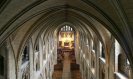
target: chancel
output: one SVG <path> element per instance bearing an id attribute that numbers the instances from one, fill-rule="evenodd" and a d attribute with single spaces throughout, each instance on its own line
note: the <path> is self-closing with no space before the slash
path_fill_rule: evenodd
<path id="1" fill-rule="evenodd" d="M 133 0 L 0 0 L 0 79 L 133 79 Z"/>
<path id="2" fill-rule="evenodd" d="M 72 28 L 70 26 L 67 26 L 67 25 L 62 28 L 61 28 L 61 31 L 59 32 L 59 47 L 68 48 L 68 49 L 72 49 L 74 47 L 74 31 L 72 31 Z M 64 29 L 62 30 L 62 29 Z M 61 44 L 60 44 L 61 43 Z M 61 46 L 60 46 L 61 45 Z"/>

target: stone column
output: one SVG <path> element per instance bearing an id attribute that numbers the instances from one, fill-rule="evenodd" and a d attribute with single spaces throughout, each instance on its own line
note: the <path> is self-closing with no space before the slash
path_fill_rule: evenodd
<path id="1" fill-rule="evenodd" d="M 34 71 L 33 68 L 34 70 L 33 58 L 34 50 L 33 52 L 33 47 L 32 40 L 29 40 L 29 55 L 30 67 L 30 79 L 34 79 Z"/>
<path id="2" fill-rule="evenodd" d="M 96 73 L 96 78 L 99 79 L 100 78 L 99 73 L 99 67 L 100 69 L 99 64 L 101 63 L 99 63 L 100 51 L 101 53 L 100 48 L 100 43 L 101 42 L 97 41 L 96 50 L 96 70 L 95 75 Z"/>
<path id="3" fill-rule="evenodd" d="M 40 70 L 44 69 L 43 68 L 43 43 L 41 38 L 39 38 L 39 55 L 40 59 L 39 57 L 40 63 L 39 61 L 40 66 Z"/>
<path id="4" fill-rule="evenodd" d="M 131 66 L 129 69 L 129 79 L 132 79 L 133 77 L 133 71 L 131 70 Z"/>
<path id="5" fill-rule="evenodd" d="M 7 57 L 8 63 L 7 61 L 8 65 L 7 63 L 8 67 L 7 65 L 8 69 L 7 71 L 8 71 L 7 75 L 7 79 L 16 79 L 16 68 L 14 67 L 16 67 L 15 63 L 16 65 L 15 60 L 15 56 L 13 50 L 13 49 L 9 40 L 7 42 L 8 55 L 8 59 Z"/>
<path id="6" fill-rule="evenodd" d="M 110 55 L 110 62 L 109 65 L 110 63 L 109 68 L 109 79 L 114 79 L 115 66 L 115 44 L 113 43 L 111 48 Z"/>

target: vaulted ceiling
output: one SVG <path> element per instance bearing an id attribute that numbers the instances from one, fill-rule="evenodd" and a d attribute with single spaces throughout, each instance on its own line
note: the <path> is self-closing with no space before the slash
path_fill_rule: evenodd
<path id="1" fill-rule="evenodd" d="M 0 42 L 1 44 L 10 36 L 15 44 L 16 42 L 16 47 L 20 47 L 17 45 L 20 45 L 22 41 L 28 39 L 32 34 L 36 32 L 39 34 L 45 33 L 43 34 L 46 35 L 51 32 L 56 31 L 64 24 L 68 24 L 72 26 L 76 30 L 83 33 L 93 35 L 91 34 L 95 33 L 103 43 L 107 43 L 110 38 L 111 38 L 111 34 L 117 39 L 126 52 L 127 55 L 130 61 L 133 59 L 133 41 L 133 14 L 133 1 L 131 0 L 20 0 L 4 0 L 0 1 Z"/>

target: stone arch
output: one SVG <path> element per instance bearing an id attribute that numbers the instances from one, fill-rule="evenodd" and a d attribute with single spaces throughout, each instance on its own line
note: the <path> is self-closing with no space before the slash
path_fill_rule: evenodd
<path id="1" fill-rule="evenodd" d="M 102 14 L 103 13 L 104 14 L 106 13 L 101 12 L 103 11 L 98 11 Z M 92 7 L 95 7 L 96 9 L 98 8 L 94 6 Z M 32 8 L 31 6 L 30 10 Z M 70 6 L 69 5 L 69 7 L 70 7 Z M 98 9 L 99 10 L 99 7 Z M 26 10 L 26 9 L 25 8 L 25 10 Z M 109 18 L 109 17 L 108 16 L 108 18 Z M 125 45 L 125 47 L 126 47 L 126 46 Z"/>
<path id="2" fill-rule="evenodd" d="M 17 65 L 16 61 L 17 63 L 15 56 L 14 50 L 12 46 L 11 41 L 9 38 L 8 40 L 6 40 L 8 52 L 8 78 L 11 79 L 17 79 L 17 73 L 16 75 L 17 71 Z"/>
<path id="3" fill-rule="evenodd" d="M 27 41 L 24 46 L 25 47 L 20 48 L 22 49 L 21 54 L 18 58 L 19 58 L 17 62 L 18 62 L 17 67 L 18 67 L 17 74 L 19 79 L 20 79 L 24 78 L 29 79 L 30 75 L 30 56 L 29 58 L 30 54 L 30 50 L 29 41 Z"/>
<path id="4" fill-rule="evenodd" d="M 9 38 L 8 40 L 5 40 L 7 41 L 3 43 L 1 47 L 0 45 L 0 78 L 3 79 L 7 79 L 5 78 L 13 79 L 11 78 L 16 79 L 16 72 L 17 74 L 16 67 L 17 69 L 16 65 L 17 67 L 14 53 L 11 43 Z"/>

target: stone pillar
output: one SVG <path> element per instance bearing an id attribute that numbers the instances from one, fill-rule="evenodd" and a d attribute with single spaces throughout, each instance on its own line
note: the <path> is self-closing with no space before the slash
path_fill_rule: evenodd
<path id="1" fill-rule="evenodd" d="M 33 56 L 34 53 L 33 48 L 32 40 L 29 40 L 29 55 L 30 67 L 30 79 L 34 79 L 34 69 L 33 58 L 34 54 Z"/>
<path id="2" fill-rule="evenodd" d="M 109 65 L 110 63 L 109 68 L 109 79 L 114 79 L 115 66 L 115 46 L 114 42 L 113 42 L 110 53 L 110 60 Z"/>
<path id="3" fill-rule="evenodd" d="M 16 67 L 17 67 L 16 70 L 16 79 L 22 79 L 22 78 L 21 65 L 22 61 L 21 58 L 18 62 L 17 60 Z"/>
<path id="4" fill-rule="evenodd" d="M 99 64 L 101 63 L 99 63 L 100 51 L 101 53 L 100 48 L 100 43 L 101 42 L 97 41 L 96 50 L 96 73 L 95 71 L 96 75 L 96 78 L 99 79 L 100 78 L 99 73 L 99 67 L 100 69 Z"/>
<path id="5" fill-rule="evenodd" d="M 16 65 L 15 61 L 15 57 L 13 51 L 13 49 L 9 40 L 8 40 L 7 44 L 8 54 L 8 60 L 7 58 L 8 62 L 7 61 L 8 65 L 7 63 L 8 67 L 7 65 L 8 68 L 7 79 L 16 79 L 16 68 L 14 67 L 16 67 L 15 63 Z"/>
<path id="6" fill-rule="evenodd" d="M 53 59 L 54 57 L 54 64 L 57 64 L 57 38 L 53 38 L 56 39 L 52 41 L 54 41 L 54 48 L 53 52 L 54 56 Z"/>
<path id="7" fill-rule="evenodd" d="M 41 38 L 39 38 L 39 55 L 40 59 L 39 57 L 40 63 L 39 61 L 40 66 L 40 70 L 44 69 L 43 68 L 43 43 Z"/>
<path id="8" fill-rule="evenodd" d="M 104 67 L 105 69 L 105 79 L 108 79 L 109 73 L 108 74 L 109 70 L 109 65 L 106 63 Z"/>

